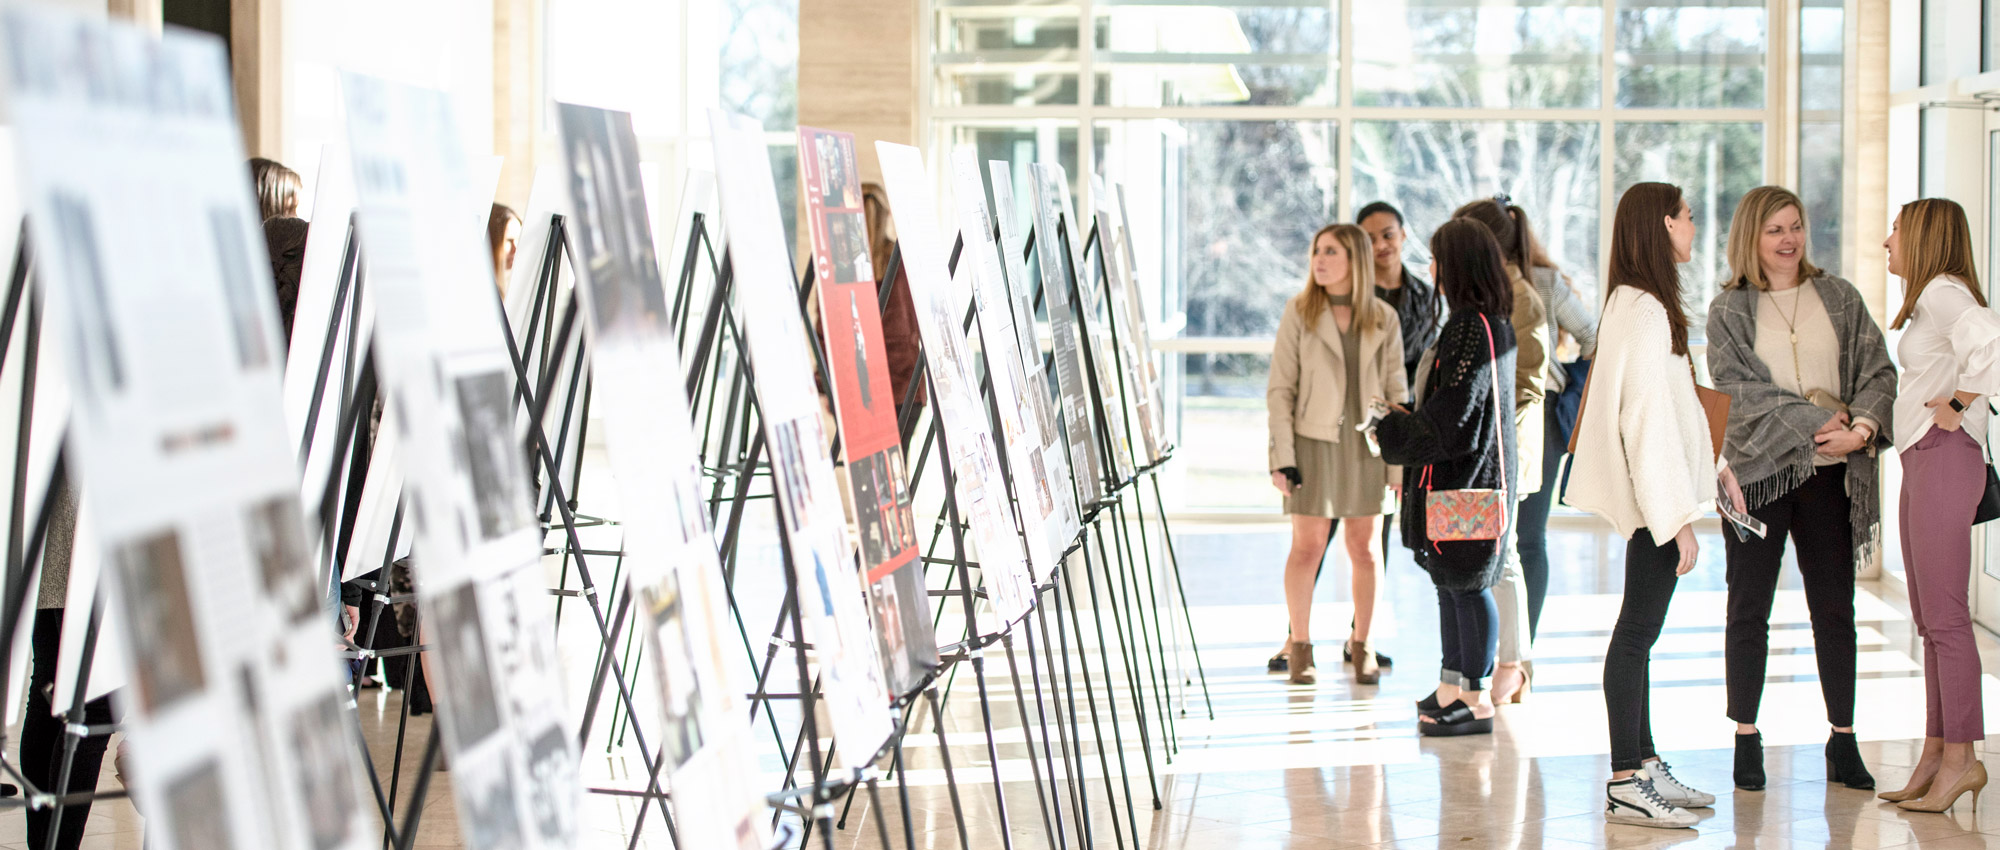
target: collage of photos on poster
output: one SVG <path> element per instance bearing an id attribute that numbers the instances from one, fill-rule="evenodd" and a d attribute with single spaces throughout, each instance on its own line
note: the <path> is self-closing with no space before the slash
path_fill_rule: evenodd
<path id="1" fill-rule="evenodd" d="M 855 548 L 850 544 L 816 381 L 809 341 L 814 338 L 798 310 L 770 309 L 768 305 L 797 303 L 799 279 L 788 260 L 791 254 L 777 205 L 777 190 L 758 122 L 714 109 L 710 116 L 718 192 L 734 270 L 733 298 L 749 352 L 755 395 L 771 455 L 785 550 L 798 589 L 801 610 L 823 682 L 829 718 L 843 745 L 838 750 L 852 765 L 868 762 L 895 730 L 880 643 L 872 625 Z"/>
<path id="2" fill-rule="evenodd" d="M 1061 411 L 1070 459 L 1083 509 L 1103 500 L 1105 477 L 1088 387 L 1076 313 L 1069 297 L 1073 272 L 1080 275 L 1084 270 L 1074 262 L 1057 239 L 1065 220 L 1062 186 L 1067 179 L 1059 165 L 1037 163 L 1029 165 L 1034 214 L 1035 250 L 1045 292 Z"/>
<path id="3" fill-rule="evenodd" d="M 948 243 L 940 228 L 939 212 L 922 154 L 914 147 L 878 142 L 876 147 L 888 193 L 896 215 L 900 245 L 924 345 L 926 366 L 953 479 L 953 493 L 961 519 L 968 523 L 995 622 L 980 624 L 990 634 L 1025 615 L 1033 601 L 1033 578 L 1003 479 L 970 345 L 960 324 L 963 307 L 954 305 L 955 296 L 947 261 Z"/>
<path id="4" fill-rule="evenodd" d="M 382 387 L 392 397 L 385 419 L 407 449 L 407 501 L 415 535 L 413 561 L 422 632 L 434 647 L 426 665 L 440 681 L 436 698 L 463 828 L 473 842 L 528 848 L 572 847 L 577 835 L 576 810 L 581 797 L 576 740 L 564 732 L 569 710 L 555 651 L 551 606 L 539 565 L 541 551 L 525 459 L 517 442 L 513 391 L 497 296 L 476 230 L 465 226 L 461 200 L 474 194 L 471 165 L 463 155 L 447 95 L 350 73 L 341 77 L 361 239 L 370 246 L 368 281 L 377 311 L 375 338 Z M 467 310 L 463 305 L 491 303 L 493 309 Z"/>
<path id="5" fill-rule="evenodd" d="M 344 741 L 344 690 L 319 602 L 294 453 L 283 436 L 278 325 L 268 266 L 257 257 L 254 206 L 241 177 L 242 147 L 232 108 L 223 46 L 213 38 L 174 32 L 159 40 L 134 27 L 12 5 L 0 13 L 0 38 L 11 57 L 7 89 L 23 207 L 30 218 L 51 225 L 29 228 L 49 344 L 67 353 L 65 381 L 74 409 L 67 438 L 74 487 L 92 494 L 87 538 L 105 555 L 103 632 L 117 648 L 127 770 L 136 804 L 154 813 L 159 845 L 174 848 L 302 848 L 348 850 L 366 845 L 358 762 Z M 147 319 L 162 298 L 178 306 L 171 327 Z"/>
<path id="6" fill-rule="evenodd" d="M 628 524 L 625 541 L 627 580 L 641 614 L 645 656 L 650 671 L 663 771 L 671 788 L 712 788 L 714 804 L 700 806 L 678 793 L 670 801 L 682 835 L 745 835 L 760 847 L 768 843 L 764 803 L 754 780 L 755 762 L 742 733 L 747 729 L 722 652 L 730 640 L 723 630 L 730 614 L 717 586 L 722 573 L 709 523 L 690 408 L 683 384 L 657 377 L 682 373 L 645 199 L 636 138 L 629 113 L 559 102 L 557 109 L 565 156 L 567 233 L 578 261 L 579 293 L 589 325 L 595 381 L 602 394 L 608 453 L 622 505 L 634 515 L 656 517 L 661 521 Z M 621 254 L 604 254 L 614 242 L 600 233 L 625 233 Z"/>

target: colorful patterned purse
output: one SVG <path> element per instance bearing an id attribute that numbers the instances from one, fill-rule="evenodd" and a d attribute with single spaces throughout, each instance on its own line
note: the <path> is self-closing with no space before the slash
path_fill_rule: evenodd
<path id="1" fill-rule="evenodd" d="M 1429 491 L 1431 467 L 1426 465 L 1422 477 L 1422 484 L 1427 491 L 1425 520 L 1427 537 L 1435 544 L 1441 542 L 1485 540 L 1499 541 L 1506 531 L 1508 490 L 1502 489 L 1468 489 Z M 1505 482 L 1506 468 L 1502 423 L 1511 420 L 1501 402 L 1497 378 L 1498 363 L 1490 325 L 1482 313 L 1481 318 L 1488 339 L 1490 362 L 1496 371 L 1492 381 L 1495 409 L 1496 444 L 1500 449 L 1502 481 Z"/>

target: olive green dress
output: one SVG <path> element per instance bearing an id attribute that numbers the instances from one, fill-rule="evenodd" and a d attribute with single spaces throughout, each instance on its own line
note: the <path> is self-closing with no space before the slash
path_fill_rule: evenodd
<path id="1" fill-rule="evenodd" d="M 1286 514 L 1335 518 L 1384 515 L 1387 463 L 1369 452 L 1365 436 L 1354 427 L 1364 420 L 1361 380 L 1360 331 L 1353 327 L 1343 332 L 1330 314 L 1321 320 L 1332 323 L 1341 341 L 1345 378 L 1344 412 L 1339 426 L 1340 442 L 1330 442 L 1294 435 L 1296 458 L 1303 482 L 1297 491 L 1283 499 Z"/>

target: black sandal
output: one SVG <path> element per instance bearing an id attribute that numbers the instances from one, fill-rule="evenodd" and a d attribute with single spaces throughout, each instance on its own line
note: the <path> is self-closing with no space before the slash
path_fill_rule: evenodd
<path id="1" fill-rule="evenodd" d="M 1416 703 L 1418 709 L 1420 714 L 1429 715 L 1434 714 L 1440 711 L 1442 707 L 1438 700 L 1438 692 L 1434 690 L 1431 694 Z"/>
<path id="2" fill-rule="evenodd" d="M 1431 737 L 1449 737 L 1482 734 L 1490 734 L 1493 730 L 1493 717 L 1479 718 L 1474 715 L 1470 706 L 1461 700 L 1437 712 L 1424 715 L 1432 722 L 1419 721 L 1418 728 L 1420 735 Z"/>

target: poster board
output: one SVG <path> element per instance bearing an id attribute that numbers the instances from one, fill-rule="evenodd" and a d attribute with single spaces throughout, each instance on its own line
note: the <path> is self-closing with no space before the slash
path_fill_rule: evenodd
<path id="1" fill-rule="evenodd" d="M 938 209 L 921 153 L 914 147 L 878 141 L 876 145 L 885 185 L 896 216 L 899 243 L 923 341 L 927 371 L 949 458 L 959 516 L 969 525 L 987 598 L 997 622 L 979 624 L 986 633 L 998 632 L 1028 612 L 1034 600 L 1033 579 L 1014 510 L 1009 500 L 977 375 L 971 346 L 959 324 L 965 307 L 953 297 L 945 237 L 939 230 Z"/>
<path id="2" fill-rule="evenodd" d="M 1096 268 L 1090 261 L 1089 247 L 1095 247 L 1101 256 L 1104 243 L 1100 239 L 1091 246 L 1089 238 L 1091 217 L 1078 215 L 1078 207 L 1072 203 L 1067 176 L 1056 182 L 1065 234 L 1076 258 L 1073 301 L 1078 327 L 1083 332 L 1082 349 L 1086 355 L 1086 368 L 1094 378 L 1097 391 L 1092 409 L 1100 424 L 1100 437 L 1108 435 L 1113 483 L 1127 481 L 1135 475 L 1135 464 L 1123 413 L 1124 404 L 1114 365 L 1110 321 Z"/>
<path id="3" fill-rule="evenodd" d="M 1128 433 L 1136 428 L 1144 454 L 1135 456 L 1134 460 L 1149 463 L 1160 458 L 1163 444 L 1157 431 L 1153 398 L 1146 376 L 1150 359 L 1142 347 L 1132 308 L 1132 280 L 1125 230 L 1120 222 L 1115 199 L 1103 177 L 1094 177 L 1092 194 L 1098 237 L 1098 254 L 1107 290 L 1105 308 L 1109 315 L 1113 337 L 1105 341 L 1104 350 L 1112 350 L 1114 341 L 1122 379 L 1120 394 L 1128 406 L 1120 408 L 1120 415 L 1130 411 L 1131 419 L 1122 418 L 1114 424 Z"/>
<path id="4" fill-rule="evenodd" d="M 1081 505 L 1085 509 L 1105 499 L 1107 476 L 1101 461 L 1107 455 L 1100 450 L 1093 403 L 1086 376 L 1079 317 L 1070 298 L 1072 269 L 1080 271 L 1082 265 L 1069 263 L 1073 258 L 1064 247 L 1060 235 L 1065 218 L 1062 187 L 1067 178 L 1059 165 L 1036 163 L 1030 166 L 1034 207 L 1033 223 L 1044 298 L 1049 318 L 1060 409 Z"/>
<path id="5" fill-rule="evenodd" d="M 1130 315 L 1130 324 L 1135 329 L 1141 355 L 1142 389 L 1151 401 L 1152 425 L 1158 451 L 1149 460 L 1156 463 L 1172 452 L 1172 434 L 1167 421 L 1167 411 L 1162 372 L 1155 360 L 1150 327 L 1150 318 L 1138 280 L 1139 268 L 1124 186 L 1120 183 L 1112 183 L 1113 199 L 1125 264 L 1127 302 L 1125 306 Z"/>
<path id="6" fill-rule="evenodd" d="M 1025 395 L 1040 433 L 1045 468 L 1056 472 L 1058 511 L 1048 532 L 1066 546 L 1078 536 L 1082 515 L 1077 501 L 1079 489 L 1070 462 L 1069 445 L 1065 438 L 1059 396 L 1051 385 L 1053 371 L 1040 348 L 1031 293 L 1035 285 L 1026 262 L 1025 236 L 1020 232 L 1012 187 L 1012 171 L 1007 162 L 991 160 L 988 165 L 1007 290 L 1013 307 L 1012 318 L 1020 344 L 1019 351 L 1027 377 Z"/>
<path id="7" fill-rule="evenodd" d="M 796 582 L 807 639 L 811 642 L 828 714 L 849 765 L 873 756 L 894 732 L 895 724 L 853 548 L 849 542 L 815 384 L 811 336 L 796 305 L 799 299 L 761 123 L 715 109 L 710 114 L 718 188 L 734 273 L 734 314 L 747 341 L 761 423 L 771 457 L 781 529 Z"/>
<path id="8" fill-rule="evenodd" d="M 121 622 L 129 684 L 119 695 L 134 802 L 149 816 L 148 843 L 163 848 L 365 848 L 371 841 L 328 610 L 322 605 L 299 494 L 299 473 L 281 399 L 282 341 L 256 207 L 246 178 L 223 45 L 212 37 L 173 30 L 157 41 L 139 29 L 23 5 L 0 11 L 13 78 L 9 81 L 22 189 L 33 218 L 39 292 L 46 298 L 45 335 L 67 370 L 73 401 L 69 439 L 76 478 L 91 507 L 87 530 L 104 556 L 105 617 Z"/>
<path id="9" fill-rule="evenodd" d="M 857 531 L 860 559 L 886 683 L 892 694 L 908 694 L 939 666 L 936 636 L 918 548 L 918 531 L 898 423 L 898 400 L 893 393 L 853 135 L 802 126 L 799 130 L 800 172 L 804 189 L 823 347 L 850 493 L 850 519 Z"/>
<path id="10" fill-rule="evenodd" d="M 580 841 L 578 752 L 557 660 L 549 597 L 541 563 L 541 530 L 531 510 L 531 486 L 516 430 L 513 365 L 506 354 L 489 254 L 463 212 L 473 178 L 446 94 L 349 73 L 342 80 L 361 232 L 368 251 L 369 284 L 378 307 L 374 341 L 382 388 L 390 396 L 383 428 L 393 429 L 404 450 L 406 512 L 412 521 L 417 598 L 445 746 L 449 754 L 461 830 L 471 847 L 572 848 Z"/>
<path id="11" fill-rule="evenodd" d="M 654 726 L 647 730 L 664 761 L 679 840 L 683 846 L 762 850 L 771 843 L 747 723 L 739 707 L 744 687 L 732 680 L 723 653 L 730 644 L 729 611 L 721 589 L 723 574 L 709 523 L 689 403 L 678 377 L 682 372 L 640 174 L 638 146 L 628 113 L 558 102 L 557 117 L 565 164 L 566 232 L 578 277 L 577 293 L 586 317 L 609 454 L 623 515 L 628 589 L 635 599 L 650 677 Z M 697 802 L 682 789 L 710 788 L 709 802 Z"/>
<path id="12" fill-rule="evenodd" d="M 1046 581 L 1055 571 L 1072 535 L 1064 536 L 1064 528 L 1074 524 L 1074 489 L 1069 483 L 1067 459 L 1060 451 L 1053 455 L 1060 465 L 1052 469 L 1044 449 L 1040 405 L 1046 407 L 1045 385 L 1032 384 L 1020 351 L 1013 306 L 993 225 L 985 203 L 985 191 L 974 147 L 962 146 L 951 155 L 952 175 L 964 246 L 959 265 L 971 280 L 988 375 L 992 378 L 993 399 L 1010 468 L 1010 479 L 1036 581 Z"/>

